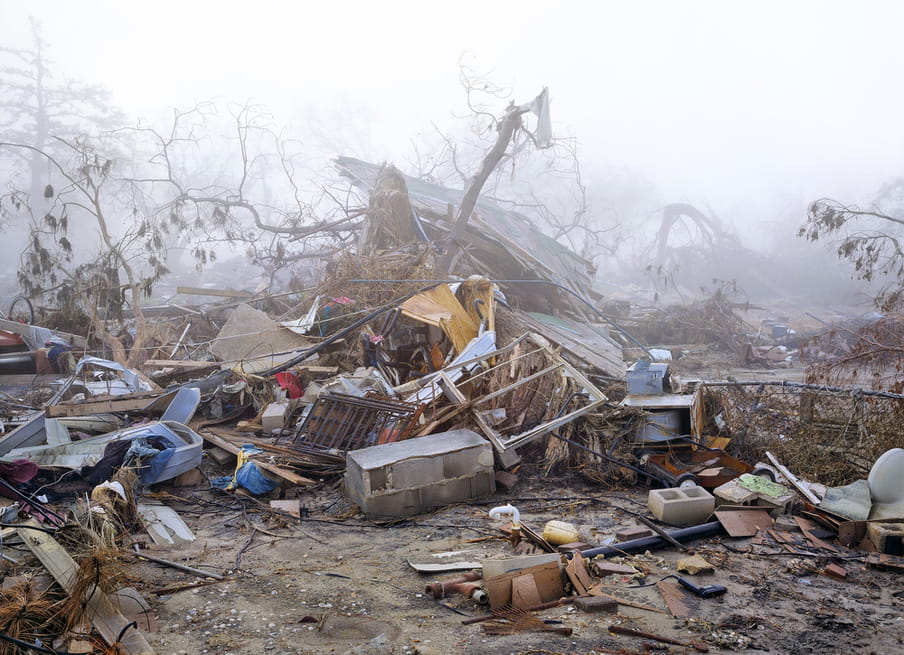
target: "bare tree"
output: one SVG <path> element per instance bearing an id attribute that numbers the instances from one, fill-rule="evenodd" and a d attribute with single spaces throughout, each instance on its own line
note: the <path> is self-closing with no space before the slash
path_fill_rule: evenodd
<path id="1" fill-rule="evenodd" d="M 117 129 L 94 139 L 54 140 L 58 155 L 25 143 L 0 142 L 0 150 L 23 151 L 39 155 L 54 172 L 48 212 L 30 213 L 30 193 L 17 189 L 0 198 L 0 210 L 30 214 L 31 232 L 19 273 L 20 284 L 32 295 L 52 294 L 61 300 L 78 299 L 78 305 L 89 315 L 92 327 L 119 362 L 136 366 L 148 338 L 142 303 L 169 269 L 168 259 L 174 246 L 189 249 L 198 270 L 217 259 L 218 246 L 251 247 L 263 263 L 262 235 L 270 234 L 272 265 L 283 266 L 292 258 L 286 245 L 309 236 L 340 233 L 354 222 L 354 214 L 319 220 L 295 182 L 291 145 L 272 130 L 264 112 L 243 106 L 231 112 L 232 137 L 216 146 L 209 127 L 216 108 L 202 104 L 186 111 L 175 111 L 171 125 L 164 131 L 145 126 Z M 229 161 L 229 175 L 211 181 L 186 172 L 204 144 Z M 125 306 L 134 312 L 134 341 L 130 343 L 112 330 L 108 319 L 120 319 Z M 107 152 L 121 152 L 123 140 L 134 150 L 129 159 L 116 159 Z"/>
<path id="2" fill-rule="evenodd" d="M 31 46 L 27 48 L 0 48 L 0 85 L 3 89 L 3 97 L 0 101 L 0 140 L 30 145 L 32 149 L 17 152 L 28 167 L 30 196 L 34 210 L 39 214 L 44 204 L 44 190 L 48 181 L 49 171 L 46 160 L 38 153 L 43 151 L 56 152 L 58 144 L 53 137 L 70 140 L 87 131 L 112 127 L 121 121 L 121 114 L 113 107 L 108 91 L 102 87 L 73 80 L 56 78 L 52 69 L 53 62 L 47 58 L 48 47 L 42 36 L 38 22 L 31 18 Z"/>
<path id="3" fill-rule="evenodd" d="M 904 220 L 901 216 L 901 199 L 904 194 L 904 180 L 896 180 L 882 187 L 872 207 L 862 208 L 856 205 L 847 205 L 832 199 L 824 198 L 812 202 L 809 206 L 806 223 L 799 229 L 798 235 L 812 242 L 831 237 L 839 238 L 835 243 L 837 255 L 853 264 L 856 277 L 867 281 L 883 281 L 885 285 L 877 296 L 877 302 L 887 308 L 898 306 L 904 301 L 904 230 Z M 887 204 L 894 208 L 888 211 L 882 207 Z"/>

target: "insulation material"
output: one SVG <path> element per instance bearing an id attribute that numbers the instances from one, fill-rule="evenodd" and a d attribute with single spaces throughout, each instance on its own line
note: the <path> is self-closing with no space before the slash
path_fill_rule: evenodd
<path id="1" fill-rule="evenodd" d="M 410 298 L 401 305 L 403 315 L 414 320 L 430 325 L 441 327 L 451 341 L 456 352 L 461 352 L 478 333 L 478 324 L 471 317 L 452 292 L 448 285 L 443 284 Z"/>

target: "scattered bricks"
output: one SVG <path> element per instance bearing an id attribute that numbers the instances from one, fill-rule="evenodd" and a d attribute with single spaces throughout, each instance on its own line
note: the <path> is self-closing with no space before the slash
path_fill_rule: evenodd
<path id="1" fill-rule="evenodd" d="M 612 614 L 617 613 L 618 608 L 618 604 L 615 598 L 595 596 L 582 596 L 574 598 L 572 604 L 582 611 L 590 613 L 608 613 Z"/>
<path id="2" fill-rule="evenodd" d="M 652 531 L 647 528 L 636 526 L 622 529 L 615 533 L 616 540 L 620 542 L 646 537 L 653 535 Z"/>
<path id="3" fill-rule="evenodd" d="M 883 522 L 869 522 L 867 525 L 867 534 L 870 540 L 873 544 L 878 552 L 898 556 L 904 555 L 904 522 Z"/>
<path id="4" fill-rule="evenodd" d="M 831 563 L 826 566 L 823 570 L 823 572 L 826 576 L 842 581 L 846 580 L 847 572 L 844 568 L 837 564 Z"/>
<path id="5" fill-rule="evenodd" d="M 505 471 L 499 470 L 495 472 L 495 480 L 497 485 L 507 492 L 512 490 L 519 480 L 518 476 Z"/>
<path id="6" fill-rule="evenodd" d="M 557 550 L 562 553 L 572 553 L 578 551 L 582 551 L 590 548 L 590 544 L 583 542 L 570 542 L 572 543 L 562 544 L 557 546 Z"/>
<path id="7" fill-rule="evenodd" d="M 661 521 L 669 524 L 681 526 L 697 525 L 703 523 L 712 514 L 715 507 L 715 498 L 700 486 L 693 487 L 660 489 L 650 490 L 648 498 L 648 507 L 655 517 Z"/>

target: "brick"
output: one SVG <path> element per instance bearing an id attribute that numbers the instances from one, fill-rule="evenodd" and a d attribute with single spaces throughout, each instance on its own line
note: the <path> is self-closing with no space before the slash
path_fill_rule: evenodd
<path id="1" fill-rule="evenodd" d="M 511 491 L 518 482 L 519 480 L 518 476 L 508 472 L 499 470 L 495 472 L 495 479 L 497 486 L 501 487 L 506 491 Z"/>
<path id="2" fill-rule="evenodd" d="M 836 564 L 832 563 L 827 565 L 824 569 L 824 573 L 829 577 L 840 580 L 845 580 L 847 575 L 846 569 Z"/>
<path id="3" fill-rule="evenodd" d="M 702 524 L 712 514 L 715 507 L 715 498 L 700 486 L 691 487 L 660 489 L 650 490 L 648 498 L 648 507 L 655 517 L 661 521 L 674 525 L 683 526 Z"/>
<path id="4" fill-rule="evenodd" d="M 608 597 L 590 596 L 580 596 L 573 599 L 573 605 L 582 611 L 596 613 L 608 613 L 613 614 L 618 612 L 618 604 L 616 600 Z"/>
<path id="5" fill-rule="evenodd" d="M 721 485 L 713 490 L 717 505 L 729 504 L 727 505 L 747 505 L 751 504 L 756 500 L 758 496 L 756 492 L 739 486 L 737 479 L 733 479 Z"/>
<path id="6" fill-rule="evenodd" d="M 616 539 L 620 542 L 646 537 L 653 535 L 652 531 L 647 528 L 636 526 L 625 528 L 618 531 L 615 534 Z"/>

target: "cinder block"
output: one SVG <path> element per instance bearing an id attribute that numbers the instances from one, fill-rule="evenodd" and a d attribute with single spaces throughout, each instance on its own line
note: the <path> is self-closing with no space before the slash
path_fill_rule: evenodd
<path id="1" fill-rule="evenodd" d="M 753 504 L 759 495 L 754 491 L 739 486 L 737 477 L 721 485 L 713 490 L 717 505 L 746 505 Z"/>
<path id="2" fill-rule="evenodd" d="M 879 552 L 899 556 L 904 554 L 904 523 L 900 522 L 869 522 L 867 525 L 867 532 L 871 542 Z"/>
<path id="3" fill-rule="evenodd" d="M 444 476 L 444 468 L 443 464 L 445 457 L 415 457 L 392 464 L 390 468 L 390 488 L 398 490 L 427 485 L 450 476 Z M 468 451 L 454 454 L 467 455 Z"/>
<path id="4" fill-rule="evenodd" d="M 491 494 L 495 489 L 492 445 L 481 436 L 469 430 L 456 430 L 448 432 L 352 451 L 347 454 L 345 481 L 345 493 L 370 517 L 401 517 L 414 515 L 432 507 L 460 502 Z M 447 471 L 462 471 L 462 475 L 449 477 Z"/>
<path id="5" fill-rule="evenodd" d="M 648 498 L 648 507 L 655 517 L 661 521 L 674 525 L 684 526 L 701 524 L 712 514 L 715 507 L 715 498 L 700 486 L 650 490 Z"/>
<path id="6" fill-rule="evenodd" d="M 435 481 L 439 477 L 452 478 L 470 475 L 478 471 L 485 470 L 493 467 L 493 449 L 474 448 L 442 456 L 442 476 L 433 477 Z"/>

